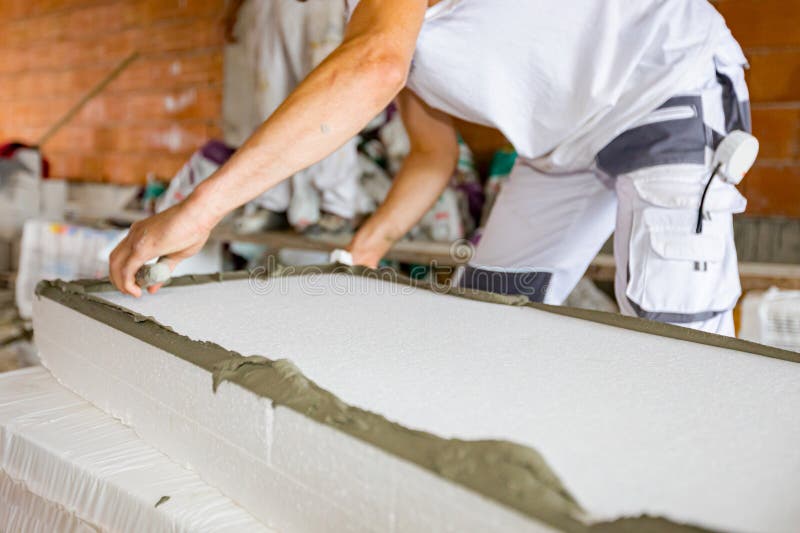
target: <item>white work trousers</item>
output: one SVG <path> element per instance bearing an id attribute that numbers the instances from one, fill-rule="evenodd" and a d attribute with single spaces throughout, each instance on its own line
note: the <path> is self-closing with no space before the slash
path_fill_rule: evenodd
<path id="1" fill-rule="evenodd" d="M 712 182 L 700 215 L 701 194 L 710 176 L 714 147 L 725 134 L 734 129 L 749 129 L 749 105 L 741 66 L 719 62 L 698 87 L 672 98 L 600 151 L 593 166 L 580 173 L 555 175 L 539 172 L 531 161 L 519 160 L 498 198 L 473 259 L 461 274 L 460 285 L 499 293 L 527 295 L 533 301 L 562 304 L 613 230 L 616 271 L 615 294 L 622 313 L 726 335 L 734 335 L 732 311 L 741 293 L 731 215 L 743 211 L 747 202 L 735 188 L 716 177 Z M 697 231 L 698 215 L 703 217 L 701 232 Z"/>

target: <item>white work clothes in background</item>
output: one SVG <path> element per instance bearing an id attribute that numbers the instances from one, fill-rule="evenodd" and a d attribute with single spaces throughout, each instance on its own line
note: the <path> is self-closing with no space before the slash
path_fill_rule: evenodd
<path id="1" fill-rule="evenodd" d="M 225 85 L 223 93 L 224 136 L 228 145 L 239 146 L 270 116 L 291 92 L 341 41 L 344 30 L 344 6 L 341 1 L 313 0 L 302 2 L 295 0 L 249 0 L 241 6 L 235 31 L 239 43 L 227 45 L 225 52 Z M 352 218 L 356 211 L 356 194 L 360 172 L 358 167 L 355 142 L 349 142 L 327 158 L 282 182 L 256 199 L 255 203 L 273 211 L 288 211 L 289 223 L 304 225 L 318 222 L 320 209 L 347 218 Z"/>
<path id="2" fill-rule="evenodd" d="M 428 10 L 417 44 L 407 85 L 428 104 L 458 118 L 498 128 L 514 146 L 518 153 L 544 172 L 579 170 L 587 168 L 601 149 L 622 132 L 694 80 L 700 79 L 722 41 L 733 40 L 720 14 L 705 0 L 491 0 L 442 0 Z M 359 0 L 348 0 L 349 15 Z"/>

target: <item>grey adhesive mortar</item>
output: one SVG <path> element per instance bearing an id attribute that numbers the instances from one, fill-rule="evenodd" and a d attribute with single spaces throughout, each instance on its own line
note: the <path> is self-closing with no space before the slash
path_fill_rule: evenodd
<path id="1" fill-rule="evenodd" d="M 106 282 L 42 282 L 37 293 L 195 364 L 212 373 L 214 388 L 223 380 L 229 380 L 319 422 L 335 428 L 538 520 L 564 531 L 699 531 L 703 529 L 672 522 L 663 518 L 643 516 L 590 524 L 589 516 L 569 493 L 538 452 L 529 447 L 500 440 L 480 440 L 446 439 L 424 431 L 413 430 L 387 420 L 382 416 L 347 404 L 303 375 L 291 362 L 256 356 L 247 357 L 213 343 L 192 340 L 147 317 L 98 297 L 96 293 L 112 289 Z M 487 302 L 524 306 L 639 331 L 743 351 L 794 362 L 800 361 L 799 354 L 766 347 L 756 344 L 610 314 L 530 304 L 520 299 L 470 291 L 448 291 L 453 294 Z M 229 275 L 189 276 L 172 279 L 172 287 L 248 278 L 247 272 Z M 353 275 L 374 275 L 375 271 L 359 268 L 344 269 L 340 266 L 291 272 L 295 274 L 345 271 Z M 281 276 L 290 272 L 277 272 L 271 276 Z"/>

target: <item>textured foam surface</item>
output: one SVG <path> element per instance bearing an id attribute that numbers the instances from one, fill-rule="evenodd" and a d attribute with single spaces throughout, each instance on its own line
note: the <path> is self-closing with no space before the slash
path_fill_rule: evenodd
<path id="1" fill-rule="evenodd" d="M 157 450 L 143 442 L 132 430 L 57 383 L 47 370 L 37 367 L 0 375 L 0 505 L 0 531 L 57 531 L 240 532 L 267 533 L 271 531 L 215 489 L 204 483 L 197 474 L 179 466 Z"/>
<path id="2" fill-rule="evenodd" d="M 551 530 L 535 521 L 394 456 L 283 407 L 273 407 L 270 401 L 227 381 L 213 393 L 210 373 L 191 363 L 46 298 L 36 299 L 34 317 L 37 347 L 44 364 L 69 388 L 132 427 L 141 438 L 200 476 L 266 524 L 283 533 L 327 531 L 346 532 L 351 531 L 380 532 L 457 531 L 461 533 L 493 531 L 540 533 Z"/>
<path id="3" fill-rule="evenodd" d="M 240 281 L 164 289 L 159 295 L 138 300 L 109 292 L 101 297 L 149 316 L 194 339 L 213 341 L 238 352 L 292 360 L 306 375 L 347 402 L 381 414 L 404 425 L 448 437 L 509 440 L 537 448 L 580 503 L 597 518 L 650 513 L 723 530 L 791 531 L 799 523 L 800 443 L 800 366 L 789 362 L 630 331 L 535 310 L 482 303 L 359 277 L 325 276 L 279 278 L 266 287 Z"/>

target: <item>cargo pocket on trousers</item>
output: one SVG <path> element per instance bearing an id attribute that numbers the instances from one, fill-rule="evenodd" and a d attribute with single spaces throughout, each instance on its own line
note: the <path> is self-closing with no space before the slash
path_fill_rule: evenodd
<path id="1" fill-rule="evenodd" d="M 702 233 L 695 233 L 697 211 L 688 209 L 669 209 L 657 207 L 646 207 L 634 213 L 629 252 L 627 297 L 640 317 L 666 322 L 683 323 L 706 320 L 733 308 L 741 292 L 732 227 L 732 216 L 730 212 L 716 211 L 705 216 Z"/>

